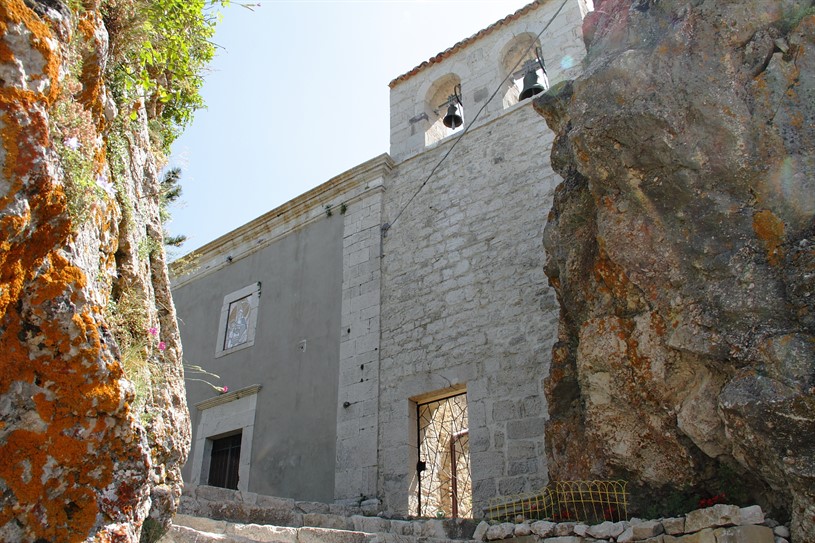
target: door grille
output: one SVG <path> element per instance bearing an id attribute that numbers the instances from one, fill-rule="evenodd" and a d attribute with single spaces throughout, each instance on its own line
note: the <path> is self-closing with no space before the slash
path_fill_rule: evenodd
<path id="1" fill-rule="evenodd" d="M 417 467 L 418 487 L 418 515 L 426 517 L 451 517 L 455 518 L 472 517 L 472 498 L 466 392 L 443 399 L 417 405 L 418 436 L 419 452 Z"/>

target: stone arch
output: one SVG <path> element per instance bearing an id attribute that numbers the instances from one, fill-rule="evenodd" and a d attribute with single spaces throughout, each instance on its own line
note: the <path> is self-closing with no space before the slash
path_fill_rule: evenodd
<path id="1" fill-rule="evenodd" d="M 461 80 L 460 76 L 454 73 L 448 73 L 434 81 L 429 87 L 424 96 L 424 112 L 427 117 L 427 129 L 425 133 L 425 145 L 428 146 L 448 136 L 462 127 L 453 130 L 443 125 L 442 120 L 447 110 L 447 100 L 454 92 L 455 87 L 461 84 Z"/>
<path id="2" fill-rule="evenodd" d="M 504 109 L 518 103 L 523 79 L 523 66 L 526 61 L 536 59 L 536 49 L 541 47 L 540 41 L 535 33 L 525 32 L 517 35 L 502 48 L 500 56 L 501 62 L 501 76 L 507 76 L 503 94 L 502 105 Z M 539 68 L 539 77 L 543 74 Z"/>

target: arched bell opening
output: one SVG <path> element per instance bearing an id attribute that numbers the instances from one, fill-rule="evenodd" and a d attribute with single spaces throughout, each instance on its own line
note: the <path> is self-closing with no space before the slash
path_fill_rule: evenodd
<path id="1" fill-rule="evenodd" d="M 543 61 L 540 42 L 536 35 L 531 33 L 525 33 L 515 36 L 504 48 L 501 56 L 502 62 L 502 72 L 507 78 L 506 86 L 503 97 L 503 108 L 505 109 L 548 89 L 548 80 Z"/>
<path id="2" fill-rule="evenodd" d="M 434 82 L 428 90 L 425 101 L 425 112 L 427 116 L 429 125 L 425 137 L 425 144 L 430 145 L 462 129 L 465 122 L 465 115 L 461 95 L 461 78 L 455 74 L 447 74 Z"/>

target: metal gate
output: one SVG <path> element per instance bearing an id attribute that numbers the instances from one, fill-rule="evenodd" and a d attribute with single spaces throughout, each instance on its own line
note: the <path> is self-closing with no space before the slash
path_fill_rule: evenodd
<path id="1" fill-rule="evenodd" d="M 450 517 L 455 518 L 472 517 L 472 497 L 466 392 L 442 399 L 417 405 L 418 437 L 419 451 L 417 467 L 418 487 L 418 515 L 425 517 Z"/>

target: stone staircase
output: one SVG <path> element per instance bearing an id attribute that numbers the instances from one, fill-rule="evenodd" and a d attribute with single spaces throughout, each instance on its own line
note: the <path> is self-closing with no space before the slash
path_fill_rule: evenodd
<path id="1" fill-rule="evenodd" d="M 389 525 L 370 523 L 364 523 L 360 530 L 308 526 L 298 527 L 285 527 L 252 523 L 247 524 L 216 520 L 179 514 L 175 517 L 173 526 L 158 543 L 251 543 L 255 542 L 274 543 L 461 543 L 468 539 L 450 539 L 444 532 L 438 533 L 439 526 L 430 524 L 416 530 L 415 521 L 390 521 Z M 385 520 L 374 517 L 360 517 L 372 520 Z"/>
<path id="2" fill-rule="evenodd" d="M 202 486 L 185 491 L 171 529 L 160 539 L 160 543 L 246 543 L 251 542 L 286 543 L 460 543 L 473 540 L 479 522 L 467 519 L 422 519 L 406 520 L 375 516 L 379 511 L 379 500 L 370 500 L 347 505 L 304 502 L 212 487 Z M 487 528 L 485 522 L 480 531 Z"/>
<path id="3" fill-rule="evenodd" d="M 572 522 L 525 521 L 494 523 L 481 522 L 469 519 L 408 519 L 390 518 L 379 511 L 379 501 L 371 500 L 347 505 L 304 502 L 208 487 L 185 492 L 172 527 L 158 543 L 466 543 L 791 543 L 788 527 L 766 518 L 759 506 L 739 507 L 734 505 L 720 504 L 692 511 L 682 517 L 653 520 L 634 519 L 590 525 Z"/>

